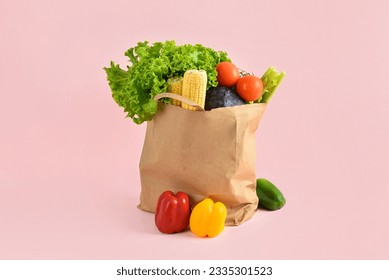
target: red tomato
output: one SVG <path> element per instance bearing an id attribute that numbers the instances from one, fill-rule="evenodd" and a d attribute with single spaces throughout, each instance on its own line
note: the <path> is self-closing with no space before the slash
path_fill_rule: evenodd
<path id="1" fill-rule="evenodd" d="M 232 63 L 230 62 L 221 62 L 216 65 L 217 77 L 218 85 L 221 86 L 230 87 L 235 85 L 240 77 L 239 69 Z"/>
<path id="2" fill-rule="evenodd" d="M 241 77 L 237 82 L 236 87 L 237 92 L 241 98 L 247 101 L 254 101 L 258 99 L 261 95 L 263 91 L 263 83 L 261 79 L 255 76 L 251 75 Z"/>

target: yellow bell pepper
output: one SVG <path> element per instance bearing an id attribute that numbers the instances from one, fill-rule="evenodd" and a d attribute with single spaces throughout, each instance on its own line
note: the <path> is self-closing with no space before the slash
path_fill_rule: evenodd
<path id="1" fill-rule="evenodd" d="M 193 233 L 200 237 L 204 237 L 208 236 L 210 237 L 214 237 L 221 233 L 224 229 L 225 222 L 227 214 L 227 208 L 223 203 L 219 202 L 214 203 L 213 199 L 207 198 L 197 204 L 193 209 L 190 218 L 190 228 Z"/>

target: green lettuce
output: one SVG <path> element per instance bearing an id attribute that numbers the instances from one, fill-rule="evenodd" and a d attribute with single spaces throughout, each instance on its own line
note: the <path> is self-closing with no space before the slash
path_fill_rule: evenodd
<path id="1" fill-rule="evenodd" d="M 157 42 L 151 45 L 146 41 L 140 42 L 134 47 L 127 50 L 125 54 L 129 59 L 130 65 L 123 69 L 117 64 L 111 61 L 110 67 L 104 67 L 113 98 L 119 106 L 123 107 L 127 114 L 136 124 L 140 124 L 153 118 L 158 108 L 157 104 L 153 99 L 155 95 L 166 91 L 167 87 L 167 80 L 171 77 L 178 76 L 182 76 L 186 70 L 195 69 L 201 69 L 207 71 L 207 88 L 213 87 L 217 86 L 217 78 L 216 65 L 220 62 L 230 60 L 226 52 L 213 50 L 200 44 L 192 45 L 188 44 L 182 45 L 176 45 L 175 41 Z"/>
<path id="2" fill-rule="evenodd" d="M 283 79 L 285 75 L 284 71 L 279 72 L 276 68 L 272 67 L 269 67 L 266 72 L 265 72 L 261 78 L 263 83 L 263 91 L 262 95 L 260 99 L 256 100 L 257 103 L 268 103 L 271 98 L 276 90 Z"/>

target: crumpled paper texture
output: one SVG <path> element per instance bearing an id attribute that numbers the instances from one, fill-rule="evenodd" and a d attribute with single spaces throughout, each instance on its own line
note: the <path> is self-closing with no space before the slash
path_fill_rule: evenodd
<path id="1" fill-rule="evenodd" d="M 160 103 L 158 112 L 152 120 L 148 122 L 144 143 L 139 165 L 140 171 L 141 186 L 140 203 L 138 207 L 142 210 L 154 212 L 160 194 L 165 190 L 182 191 L 188 194 L 192 207 L 203 199 L 208 197 L 215 201 L 220 201 L 226 205 L 228 213 L 225 225 L 238 225 L 250 219 L 256 211 L 257 207 L 255 160 L 256 154 L 256 131 L 266 107 L 264 103 L 237 106 L 214 109 L 210 111 L 190 111 L 177 106 Z"/>

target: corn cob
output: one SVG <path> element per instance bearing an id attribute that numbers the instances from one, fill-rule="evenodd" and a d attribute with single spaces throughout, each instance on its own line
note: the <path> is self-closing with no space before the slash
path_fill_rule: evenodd
<path id="1" fill-rule="evenodd" d="M 204 109 L 205 103 L 206 92 L 207 80 L 207 76 L 206 71 L 202 70 L 187 70 L 184 74 L 182 90 L 182 96 L 187 98 L 193 101 Z M 196 110 L 192 106 L 182 103 L 183 108 L 191 110 Z"/>
<path id="2" fill-rule="evenodd" d="M 172 93 L 179 95 L 182 95 L 183 79 L 182 77 L 171 77 L 173 78 L 169 78 L 167 82 L 167 92 Z M 181 106 L 181 101 L 175 100 L 173 98 L 172 104 L 177 106 Z"/>

